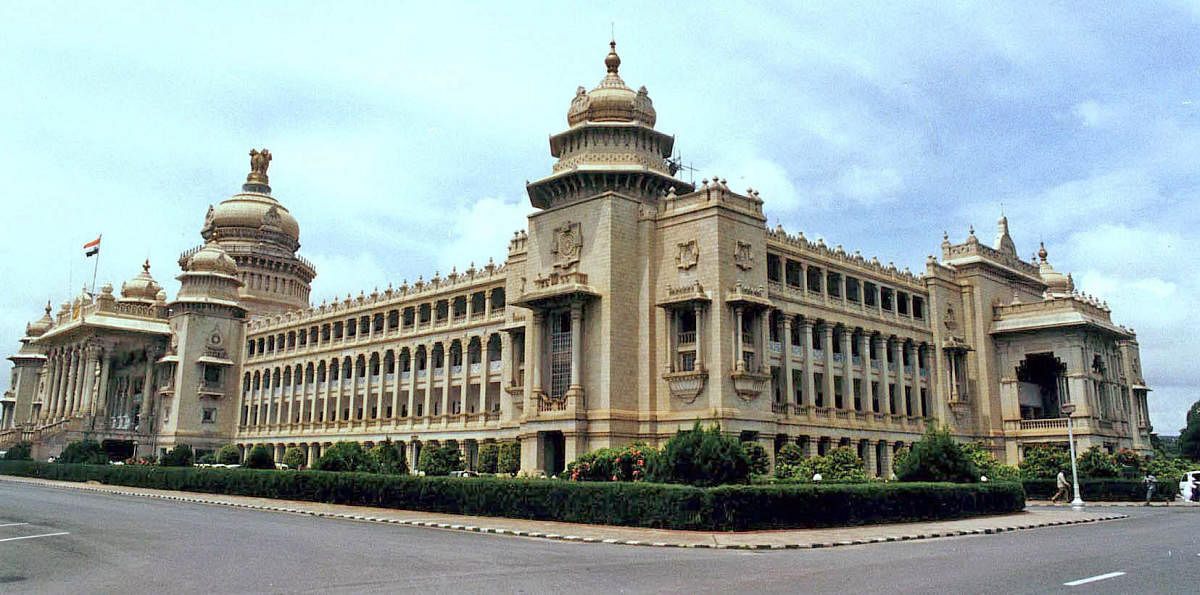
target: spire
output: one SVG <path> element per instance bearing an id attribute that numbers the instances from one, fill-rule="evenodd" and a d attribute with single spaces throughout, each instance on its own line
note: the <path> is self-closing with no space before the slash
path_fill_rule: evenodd
<path id="1" fill-rule="evenodd" d="M 1009 234 L 1008 222 L 1006 216 L 1003 215 L 999 218 L 997 232 L 993 247 L 998 251 L 1008 254 L 1014 257 L 1017 256 L 1015 245 Z"/>

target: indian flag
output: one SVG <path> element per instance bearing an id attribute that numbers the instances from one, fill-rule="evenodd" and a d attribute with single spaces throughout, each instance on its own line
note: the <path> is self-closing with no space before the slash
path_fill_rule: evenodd
<path id="1" fill-rule="evenodd" d="M 103 236 L 98 236 L 96 239 L 85 244 L 84 244 L 83 248 L 85 252 L 86 257 L 90 257 L 98 254 L 100 247 L 101 237 Z"/>

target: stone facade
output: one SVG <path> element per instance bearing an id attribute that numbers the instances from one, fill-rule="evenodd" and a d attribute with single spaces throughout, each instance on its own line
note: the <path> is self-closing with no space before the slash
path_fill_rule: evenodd
<path id="1" fill-rule="evenodd" d="M 301 446 L 312 460 L 335 441 L 400 441 L 414 461 L 423 443 L 454 441 L 472 465 L 480 442 L 520 440 L 524 471 L 554 473 L 581 452 L 641 440 L 657 444 L 699 419 L 774 451 L 791 441 L 812 455 L 840 445 L 857 448 L 871 474 L 887 475 L 895 449 L 917 439 L 930 423 L 947 424 L 962 440 L 982 440 L 1004 461 L 1016 464 L 1027 444 L 1066 441 L 1064 405 L 1073 404 L 1078 446 L 1149 451 L 1145 386 L 1134 331 L 1114 324 L 1104 303 L 1075 292 L 1071 278 L 1054 271 L 1044 248 L 1027 262 L 1019 257 L 1003 217 L 991 248 L 971 233 L 958 245 L 946 239 L 918 274 L 766 225 L 762 201 L 752 188 L 738 193 L 717 176 L 696 186 L 675 177 L 672 137 L 654 129 L 656 114 L 645 87 L 633 92 L 621 79 L 615 45 L 605 60 L 607 74 L 594 90 L 579 89 L 568 110 L 568 130 L 550 137 L 553 171 L 527 187 L 534 213 L 509 242 L 507 260 L 315 306 L 307 305 L 314 267 L 297 255 L 300 227 L 267 186 L 268 151 L 256 152 L 244 191 L 210 210 L 201 234 L 206 244 L 182 254 L 181 295 L 169 304 L 145 271 L 117 301 L 108 286 L 97 296 L 84 294 L 31 326 L 16 355 L 0 441 L 33 438 L 44 455 L 83 434 L 123 442 L 149 454 L 183 442 L 205 451 L 226 443 L 270 445 L 280 459 L 286 446 Z"/>

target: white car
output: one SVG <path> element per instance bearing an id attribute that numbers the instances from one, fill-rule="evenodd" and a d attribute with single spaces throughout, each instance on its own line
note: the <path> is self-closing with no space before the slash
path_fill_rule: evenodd
<path id="1" fill-rule="evenodd" d="M 1191 501 L 1192 497 L 1192 485 L 1194 481 L 1200 482 L 1200 470 L 1187 472 L 1179 485 L 1179 491 L 1180 495 L 1184 501 Z"/>

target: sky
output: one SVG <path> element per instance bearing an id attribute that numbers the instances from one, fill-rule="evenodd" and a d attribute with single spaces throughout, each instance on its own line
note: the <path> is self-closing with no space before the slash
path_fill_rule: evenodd
<path id="1" fill-rule="evenodd" d="M 1007 216 L 1019 253 L 1029 257 L 1043 240 L 1056 270 L 1072 273 L 1079 289 L 1108 301 L 1115 321 L 1138 331 L 1154 429 L 1169 436 L 1183 427 L 1187 407 L 1200 397 L 1200 367 L 1193 364 L 1200 327 L 1200 173 L 1200 5 L 1193 3 L 854 3 L 668 3 L 138 2 L 52 3 L 0 2 L 0 279 L 0 332 L 14 353 L 25 325 L 91 283 L 93 260 L 83 258 L 82 244 L 104 233 L 97 278 L 120 287 L 149 258 L 155 278 L 175 295 L 179 253 L 198 244 L 206 209 L 237 192 L 248 170 L 249 148 L 270 148 L 272 192 L 301 223 L 301 254 L 317 265 L 313 302 L 504 259 L 508 239 L 532 211 L 523 184 L 551 173 L 548 136 L 566 129 L 566 112 L 577 86 L 595 87 L 614 31 L 627 85 L 647 87 L 658 114 L 657 129 L 676 136 L 676 148 L 698 180 L 717 176 L 760 191 L 770 223 L 920 272 L 946 232 L 959 243 L 972 225 L 989 244 L 1001 212 Z"/>

